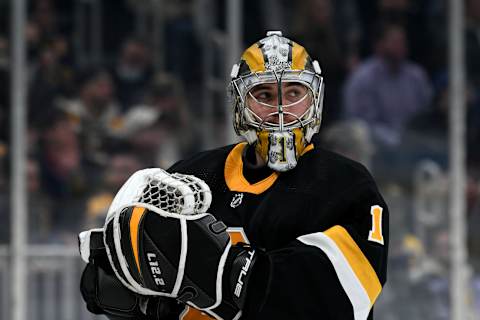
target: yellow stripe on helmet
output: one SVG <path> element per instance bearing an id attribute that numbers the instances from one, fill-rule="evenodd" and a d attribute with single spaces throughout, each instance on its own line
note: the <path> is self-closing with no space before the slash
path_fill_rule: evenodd
<path id="1" fill-rule="evenodd" d="M 251 72 L 262 72 L 266 70 L 265 67 L 265 63 L 263 54 L 257 43 L 255 43 L 246 50 L 244 52 L 241 58 L 243 60 L 247 63 Z"/>
<path id="2" fill-rule="evenodd" d="M 292 52 L 292 69 L 295 70 L 304 70 L 307 60 L 308 54 L 304 47 L 294 42 L 293 41 Z"/>

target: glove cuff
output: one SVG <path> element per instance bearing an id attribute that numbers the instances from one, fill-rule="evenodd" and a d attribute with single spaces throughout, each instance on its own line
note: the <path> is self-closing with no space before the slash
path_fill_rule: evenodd
<path id="1" fill-rule="evenodd" d="M 103 239 L 103 228 L 96 228 L 81 232 L 78 236 L 79 251 L 81 256 L 82 260 L 87 263 L 91 262 L 96 257 L 100 255 L 105 255 L 105 247 Z"/>
<path id="2" fill-rule="evenodd" d="M 222 285 L 222 302 L 216 308 L 204 311 L 216 319 L 223 319 L 228 320 L 233 319 L 237 319 L 243 314 L 242 310 L 245 304 L 247 296 L 247 292 L 252 274 L 258 263 L 261 265 L 265 258 L 265 252 L 255 249 L 247 245 L 243 244 L 230 247 L 227 259 L 224 266 Z"/>
<path id="3" fill-rule="evenodd" d="M 252 272 L 257 260 L 258 254 L 256 250 L 248 246 L 243 246 L 238 248 L 234 247 L 232 251 L 233 258 L 231 263 L 230 278 L 231 297 L 236 306 L 240 309 L 243 309 L 248 285 Z"/>
<path id="4" fill-rule="evenodd" d="M 245 291 L 245 301 L 242 310 L 243 316 L 248 319 L 250 315 L 258 314 L 262 310 L 270 290 L 271 276 L 273 273 L 273 265 L 270 256 L 263 251 L 257 249 L 257 257 L 254 268 L 250 275 L 248 288 Z"/>

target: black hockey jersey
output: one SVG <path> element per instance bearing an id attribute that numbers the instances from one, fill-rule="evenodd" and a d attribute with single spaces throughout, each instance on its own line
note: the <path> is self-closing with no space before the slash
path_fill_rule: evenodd
<path id="1" fill-rule="evenodd" d="M 241 143 L 198 154 L 190 159 L 181 161 L 171 167 L 168 171 L 191 174 L 203 179 L 211 188 L 213 199 L 209 212 L 226 224 L 233 243 L 246 242 L 257 248 L 265 250 L 271 262 L 271 270 L 253 273 L 248 289 L 246 306 L 243 311 L 242 319 L 316 319 L 320 320 L 347 319 L 373 319 L 371 310 L 386 280 L 388 241 L 388 209 L 371 176 L 362 165 L 326 150 L 310 145 L 295 169 L 282 173 L 272 172 L 257 183 L 251 183 L 245 178 L 242 154 L 247 144 Z M 205 315 L 188 307 L 179 317 L 186 320 L 210 319 Z"/>

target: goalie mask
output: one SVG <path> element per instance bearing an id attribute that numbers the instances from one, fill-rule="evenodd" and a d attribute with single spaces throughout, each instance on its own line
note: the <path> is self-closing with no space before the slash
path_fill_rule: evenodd
<path id="1" fill-rule="evenodd" d="M 233 98 L 234 114 L 234 127 L 237 134 L 245 137 L 248 143 L 255 146 L 256 152 L 260 155 L 270 168 L 276 171 L 288 171 L 297 165 L 298 158 L 302 155 L 313 136 L 320 129 L 323 100 L 323 79 L 320 75 L 321 71 L 317 61 L 312 61 L 305 49 L 298 44 L 282 36 L 282 32 L 276 31 L 267 32 L 267 37 L 254 44 L 244 52 L 239 63 L 233 66 L 231 74 L 230 92 Z"/>

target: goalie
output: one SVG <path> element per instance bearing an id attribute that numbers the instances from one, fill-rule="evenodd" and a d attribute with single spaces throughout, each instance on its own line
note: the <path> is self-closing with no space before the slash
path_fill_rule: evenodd
<path id="1" fill-rule="evenodd" d="M 235 131 L 247 141 L 203 153 L 179 162 L 166 171 L 159 169 L 145 169 L 134 174 L 118 192 L 110 207 L 104 227 L 80 233 L 80 246 L 82 257 L 88 263 L 81 280 L 81 291 L 90 312 L 107 314 L 110 319 L 297 319 L 373 319 L 373 306 L 386 280 L 388 241 L 388 209 L 371 176 L 362 165 L 314 145 L 311 138 L 320 128 L 323 100 L 323 80 L 318 62 L 311 59 L 303 47 L 274 31 L 245 51 L 239 63 L 233 66 L 229 88 L 233 98 Z"/>

